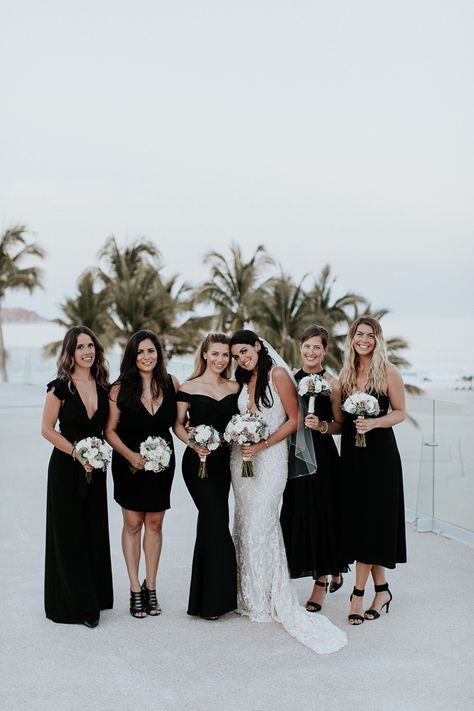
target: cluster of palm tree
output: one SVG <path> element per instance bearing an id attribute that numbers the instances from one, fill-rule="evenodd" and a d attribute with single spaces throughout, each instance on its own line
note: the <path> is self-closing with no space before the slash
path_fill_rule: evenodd
<path id="1" fill-rule="evenodd" d="M 336 298 L 334 294 L 335 277 L 328 265 L 323 266 L 318 275 L 306 274 L 298 283 L 277 264 L 262 245 L 258 245 L 250 259 L 245 259 L 239 246 L 233 242 L 227 254 L 212 251 L 205 255 L 205 262 L 209 267 L 209 280 L 193 288 L 175 275 L 167 279 L 163 274 L 163 261 L 161 252 L 150 240 L 142 239 L 131 245 L 120 247 L 115 238 L 110 236 L 98 254 L 98 266 L 87 269 L 78 279 L 76 295 L 65 300 L 60 307 L 63 315 L 55 321 L 66 329 L 80 323 L 91 328 L 108 348 L 117 342 L 122 348 L 134 331 L 145 328 L 157 332 L 169 357 L 193 352 L 205 333 L 210 330 L 230 331 L 250 327 L 271 342 L 292 367 L 299 362 L 299 338 L 306 325 L 317 323 L 326 327 L 330 335 L 331 347 L 327 359 L 328 366 L 337 372 L 342 364 L 344 339 L 350 323 L 360 315 L 369 315 L 381 319 L 388 311 L 374 311 L 364 296 L 350 292 Z M 18 264 L 26 254 L 42 257 L 43 251 L 35 244 L 25 244 L 23 226 L 5 232 L 1 240 L 0 255 L 0 301 L 6 288 L 24 287 L 32 289 L 41 284 L 40 273 L 37 267 L 20 270 Z M 390 360 L 401 367 L 409 365 L 401 353 L 408 345 L 401 337 L 388 340 Z M 47 355 L 57 353 L 60 341 L 46 346 Z M 13 257 L 8 255 L 17 243 L 22 247 Z"/>

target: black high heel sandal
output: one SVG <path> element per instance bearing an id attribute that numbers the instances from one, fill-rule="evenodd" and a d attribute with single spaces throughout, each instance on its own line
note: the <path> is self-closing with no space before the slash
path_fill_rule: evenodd
<path id="1" fill-rule="evenodd" d="M 151 590 L 147 588 L 145 579 L 141 587 L 144 599 L 145 605 L 145 610 L 148 615 L 152 616 L 156 616 L 160 615 L 162 611 L 158 601 L 156 593 L 156 589 Z"/>
<path id="2" fill-rule="evenodd" d="M 342 587 L 343 583 L 343 576 L 341 572 L 340 577 L 340 583 L 335 583 L 332 579 L 329 585 L 329 593 L 333 593 L 340 589 Z"/>
<path id="3" fill-rule="evenodd" d="M 144 619 L 146 616 L 146 612 L 142 589 L 138 592 L 130 591 L 130 612 L 131 616 L 137 619 Z"/>
<path id="4" fill-rule="evenodd" d="M 393 598 L 388 586 L 388 583 L 385 583 L 381 585 L 375 585 L 374 589 L 376 593 L 386 592 L 390 595 L 390 599 L 381 606 L 380 613 L 374 609 L 370 609 L 365 612 L 365 619 L 371 621 L 379 618 L 382 611 L 385 606 L 387 614 L 389 611 L 389 605 Z M 367 617 L 368 614 L 373 616 Z"/>
<path id="5" fill-rule="evenodd" d="M 351 613 L 348 616 L 349 625 L 350 624 L 353 626 L 358 626 L 363 623 L 365 619 L 362 615 L 355 613 Z M 359 590 L 354 585 L 353 591 L 350 596 L 350 601 L 352 601 L 353 596 L 359 597 L 363 597 L 365 590 Z"/>
<path id="6" fill-rule="evenodd" d="M 306 611 L 313 613 L 318 612 L 322 609 L 322 605 L 316 602 L 308 600 L 305 607 Z M 329 583 L 325 582 L 326 583 L 316 580 L 313 584 L 324 588 L 327 590 Z"/>

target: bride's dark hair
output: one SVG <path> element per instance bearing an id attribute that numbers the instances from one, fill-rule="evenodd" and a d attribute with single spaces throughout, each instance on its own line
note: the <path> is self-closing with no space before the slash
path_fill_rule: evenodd
<path id="1" fill-rule="evenodd" d="M 238 344 L 246 344 L 254 347 L 257 342 L 261 345 L 258 353 L 257 372 L 255 391 L 255 406 L 260 410 L 260 403 L 265 407 L 270 408 L 273 404 L 273 395 L 268 387 L 269 379 L 269 373 L 274 364 L 273 360 L 269 354 L 267 348 L 255 332 L 247 329 L 237 331 L 233 334 L 230 340 L 230 346 Z M 252 372 L 237 366 L 235 373 L 236 380 L 240 385 L 249 382 Z"/>

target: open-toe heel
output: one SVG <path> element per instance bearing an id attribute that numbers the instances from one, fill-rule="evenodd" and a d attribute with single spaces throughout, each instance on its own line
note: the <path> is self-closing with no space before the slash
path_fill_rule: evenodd
<path id="1" fill-rule="evenodd" d="M 158 601 L 155 589 L 151 590 L 146 587 L 146 578 L 143 582 L 142 587 L 141 585 L 145 604 L 145 610 L 148 615 L 152 616 L 156 616 L 160 615 L 162 611 Z"/>
<path id="2" fill-rule="evenodd" d="M 371 621 L 379 618 L 382 611 L 385 606 L 387 614 L 389 611 L 389 606 L 392 600 L 392 595 L 388 586 L 388 582 L 383 584 L 374 586 L 375 593 L 388 592 L 390 599 L 383 604 L 380 610 L 380 612 L 374 609 L 370 609 L 365 612 L 366 617 L 364 618 Z M 367 615 L 371 615 L 371 617 L 367 617 Z"/>
<path id="3" fill-rule="evenodd" d="M 355 613 L 351 613 L 348 616 L 349 625 L 350 624 L 353 626 L 357 626 L 363 623 L 365 619 L 362 615 Z M 353 591 L 350 596 L 350 601 L 352 601 L 353 596 L 359 597 L 363 597 L 365 591 L 357 589 L 354 585 Z"/>
<path id="4" fill-rule="evenodd" d="M 318 612 L 322 609 L 322 605 L 316 602 L 308 600 L 305 606 L 306 611 L 313 613 L 314 612 Z M 314 585 L 325 588 L 327 590 L 329 583 L 316 580 Z"/>
<path id="5" fill-rule="evenodd" d="M 139 619 L 144 619 L 146 616 L 146 611 L 142 592 L 141 590 L 138 592 L 130 591 L 130 613 L 134 618 Z"/>

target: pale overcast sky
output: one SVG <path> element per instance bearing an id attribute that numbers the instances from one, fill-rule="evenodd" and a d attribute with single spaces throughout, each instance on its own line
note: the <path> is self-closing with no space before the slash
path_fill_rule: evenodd
<path id="1" fill-rule="evenodd" d="M 474 5 L 472 0 L 325 1 L 282 0 L 149 0 L 66 3 L 62 0 L 16 0 L 3 7 L 0 20 L 1 111 L 0 228 L 24 222 L 47 251 L 45 291 L 34 296 L 10 295 L 6 305 L 22 305 L 53 318 L 59 302 L 74 293 L 77 275 L 95 262 L 96 252 L 111 233 L 122 242 L 146 235 L 160 246 L 169 274 L 177 272 L 194 284 L 208 275 L 201 257 L 212 248 L 224 252 L 232 240 L 239 242 L 248 256 L 261 241 L 296 279 L 330 262 L 338 278 L 336 293 L 354 289 L 400 316 L 472 315 L 474 186 Z"/>

